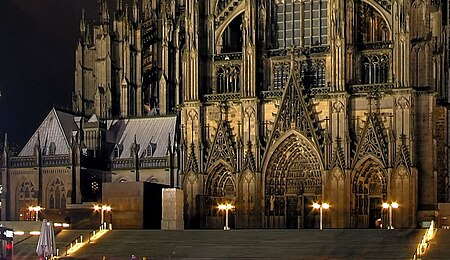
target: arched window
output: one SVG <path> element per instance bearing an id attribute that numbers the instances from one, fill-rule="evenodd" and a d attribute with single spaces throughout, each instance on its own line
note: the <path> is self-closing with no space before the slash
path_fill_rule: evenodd
<path id="1" fill-rule="evenodd" d="M 366 55 L 362 57 L 362 70 L 363 68 L 362 77 L 362 84 L 371 84 L 384 83 L 388 82 L 389 58 L 387 55 Z"/>
<path id="2" fill-rule="evenodd" d="M 17 208 L 18 216 L 19 220 L 28 220 L 31 218 L 30 213 L 28 209 L 29 206 L 36 206 L 37 200 L 37 193 L 32 182 L 28 180 L 24 180 L 17 188 L 16 194 L 17 204 Z"/>
<path id="3" fill-rule="evenodd" d="M 119 158 L 120 156 L 120 149 L 118 145 L 116 145 L 114 149 L 114 158 Z"/>
<path id="4" fill-rule="evenodd" d="M 300 70 L 299 70 L 301 74 L 300 77 L 301 78 L 304 85 L 309 88 L 325 87 L 325 61 L 323 60 L 304 60 L 300 65 Z"/>
<path id="5" fill-rule="evenodd" d="M 55 155 L 56 150 L 56 146 L 54 142 L 51 142 L 49 146 L 48 154 L 51 155 Z"/>
<path id="6" fill-rule="evenodd" d="M 288 62 L 274 62 L 273 65 L 273 88 L 274 90 L 283 89 L 286 84 L 287 83 L 290 71 L 290 63 Z"/>
<path id="7" fill-rule="evenodd" d="M 377 42 L 388 41 L 390 38 L 390 33 L 387 25 L 384 19 L 373 7 L 366 3 L 362 3 L 360 7 L 359 18 L 360 23 L 359 37 L 364 43 Z"/>
<path id="8" fill-rule="evenodd" d="M 64 184 L 59 178 L 55 178 L 50 184 L 48 190 L 48 194 L 49 202 L 48 204 L 50 209 L 60 209 L 65 208 L 66 204 L 66 198 L 65 198 L 67 194 Z"/>
<path id="9" fill-rule="evenodd" d="M 54 209 L 55 207 L 55 199 L 53 194 L 51 194 L 50 197 L 49 205 L 50 209 Z"/>
<path id="10" fill-rule="evenodd" d="M 240 90 L 240 66 L 238 65 L 225 65 L 217 68 L 217 93 L 238 93 Z"/>
<path id="11" fill-rule="evenodd" d="M 217 47 L 218 54 L 219 53 L 226 53 L 241 52 L 242 50 L 242 34 L 241 30 L 242 20 L 243 15 L 241 14 L 232 20 L 222 34 L 222 36 L 221 41 Z"/>
<path id="12" fill-rule="evenodd" d="M 156 150 L 157 146 L 157 144 L 155 143 L 149 142 L 149 144 L 147 146 L 145 154 L 146 157 L 152 157 Z"/>
<path id="13" fill-rule="evenodd" d="M 151 176 L 148 180 L 148 182 L 153 183 L 158 183 L 159 182 L 157 178 L 152 176 L 152 178 Z"/>

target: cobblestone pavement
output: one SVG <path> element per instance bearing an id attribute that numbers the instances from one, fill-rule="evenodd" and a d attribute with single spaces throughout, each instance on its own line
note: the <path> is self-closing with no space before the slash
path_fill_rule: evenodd
<path id="1" fill-rule="evenodd" d="M 232 230 L 227 232 L 220 230 L 196 230 L 174 231 L 146 230 L 113 230 L 105 235 L 95 243 L 88 244 L 66 259 L 121 259 L 128 260 L 132 254 L 136 255 L 136 259 L 169 259 L 173 258 L 182 259 L 316 259 L 411 259 L 418 243 L 425 232 L 424 230 L 378 230 L 338 229 L 312 230 L 247 230 Z"/>

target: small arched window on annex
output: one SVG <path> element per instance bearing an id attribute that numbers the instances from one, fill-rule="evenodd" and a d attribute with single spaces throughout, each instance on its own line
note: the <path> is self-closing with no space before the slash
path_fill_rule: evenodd
<path id="1" fill-rule="evenodd" d="M 113 159 L 114 158 L 119 158 L 122 150 L 121 149 L 120 145 L 116 144 L 114 147 Z"/>
<path id="2" fill-rule="evenodd" d="M 158 179 L 156 177 L 152 176 L 150 177 L 145 181 L 152 183 L 159 183 Z"/>
<path id="3" fill-rule="evenodd" d="M 48 155 L 55 155 L 56 151 L 56 144 L 53 142 L 51 142 L 48 149 Z"/>
<path id="4" fill-rule="evenodd" d="M 152 143 L 152 139 L 148 144 L 145 151 L 145 157 L 152 157 L 154 154 L 157 148 L 157 144 L 153 142 Z"/>
<path id="5" fill-rule="evenodd" d="M 116 182 L 120 183 L 124 183 L 127 182 L 126 178 L 121 178 Z"/>
<path id="6" fill-rule="evenodd" d="M 17 187 L 16 192 L 16 210 L 17 214 L 16 219 L 21 220 L 30 220 L 31 218 L 29 210 L 28 212 L 28 207 L 31 206 L 37 206 L 37 192 L 35 188 L 33 183 L 29 180 L 25 179 L 23 179 Z"/>
<path id="7" fill-rule="evenodd" d="M 50 183 L 48 186 L 47 190 L 48 206 L 49 209 L 64 209 L 66 206 L 66 200 L 67 192 L 63 181 L 59 178 L 54 178 Z"/>

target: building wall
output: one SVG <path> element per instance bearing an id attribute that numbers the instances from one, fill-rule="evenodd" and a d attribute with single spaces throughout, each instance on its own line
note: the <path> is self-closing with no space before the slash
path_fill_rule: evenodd
<path id="1" fill-rule="evenodd" d="M 446 167 L 437 167 L 437 150 L 441 151 L 439 160 L 449 160 L 443 148 L 447 138 L 442 126 L 446 121 L 445 109 L 435 101 L 446 97 L 447 86 L 441 82 L 442 53 L 436 52 L 443 43 L 440 15 L 443 9 L 439 4 L 419 2 L 407 3 L 402 1 L 384 5 L 374 1 L 328 1 L 326 7 L 326 39 L 316 46 L 308 44 L 306 30 L 300 31 L 299 42 L 290 46 L 279 40 L 290 31 L 276 31 L 285 26 L 275 22 L 282 16 L 276 12 L 289 5 L 291 1 L 237 1 L 232 8 L 224 0 L 217 5 L 207 2 L 186 19 L 195 19 L 196 15 L 217 18 L 205 23 L 202 28 L 191 27 L 187 30 L 202 39 L 198 45 L 203 47 L 209 58 L 194 57 L 194 63 L 211 69 L 204 81 L 185 85 L 184 105 L 182 111 L 181 155 L 183 186 L 185 193 L 185 215 L 186 227 L 218 228 L 223 219 L 216 207 L 217 203 L 230 202 L 237 205 L 231 223 L 237 227 L 256 227 L 313 228 L 318 226 L 318 214 L 310 209 L 312 202 L 329 202 L 332 206 L 324 219 L 328 227 L 376 228 L 378 218 L 386 226 L 389 213 L 381 208 L 382 202 L 400 202 L 400 208 L 395 211 L 394 226 L 405 228 L 415 227 L 421 221 L 430 219 L 437 214 L 437 188 L 445 185 Z M 186 81 L 193 82 L 200 71 L 186 58 L 185 64 L 190 64 L 185 74 Z M 302 2 L 284 11 L 301 10 L 299 18 L 307 17 L 304 11 L 315 6 Z M 242 29 L 235 34 L 241 46 L 230 40 L 236 20 Z M 425 35 L 433 35 L 434 45 L 427 41 Z"/>

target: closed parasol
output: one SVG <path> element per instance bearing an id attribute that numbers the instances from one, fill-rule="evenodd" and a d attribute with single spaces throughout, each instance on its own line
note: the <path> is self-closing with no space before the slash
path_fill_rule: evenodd
<path id="1" fill-rule="evenodd" d="M 37 245 L 36 252 L 39 257 L 43 257 L 45 259 L 51 259 L 56 253 L 56 247 L 54 230 L 52 222 L 47 221 L 47 219 L 44 219 L 41 228 L 39 239 Z"/>

